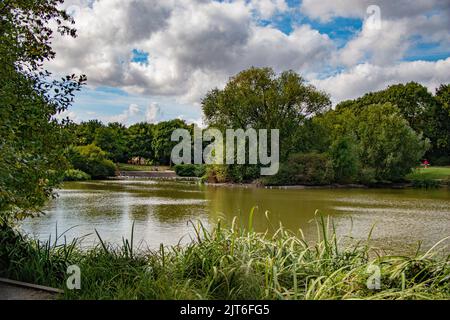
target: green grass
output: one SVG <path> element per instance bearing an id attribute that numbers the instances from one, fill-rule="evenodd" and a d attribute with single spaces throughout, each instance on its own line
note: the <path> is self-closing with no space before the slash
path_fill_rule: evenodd
<path id="1" fill-rule="evenodd" d="M 142 165 L 136 165 L 120 163 L 118 165 L 120 171 L 155 171 L 155 168 L 157 168 L 159 172 L 160 171 L 170 170 L 170 167 L 168 166 L 162 166 Z"/>
<path id="2" fill-rule="evenodd" d="M 443 180 L 450 179 L 450 167 L 436 167 L 430 166 L 432 167 L 424 168 L 419 168 L 417 169 L 412 173 L 407 176 L 407 179 L 412 180 Z"/>
<path id="3" fill-rule="evenodd" d="M 63 299 L 450 299 L 450 257 L 442 258 L 435 257 L 439 245 L 424 253 L 411 256 L 385 256 L 369 246 L 369 242 L 344 247 L 334 231 L 333 222 L 322 217 L 317 217 L 317 230 L 319 241 L 309 242 L 299 233 L 295 234 L 280 227 L 273 236 L 252 231 L 253 214 L 252 210 L 247 228 L 239 227 L 236 218 L 228 228 L 218 222 L 214 230 L 208 231 L 200 223 L 192 224 L 197 236 L 193 242 L 184 246 L 162 247 L 154 251 L 134 248 L 133 235 L 119 246 L 104 243 L 99 236 L 100 244 L 86 251 L 79 250 L 75 243 L 58 246 L 52 246 L 28 240 L 16 235 L 9 229 L 2 231 L 0 256 L 1 276 L 64 288 Z M 77 264 L 81 270 L 81 290 L 64 289 L 66 265 Z M 372 273 L 367 271 L 374 265 L 381 269 L 381 290 L 368 289 L 366 283 Z"/>

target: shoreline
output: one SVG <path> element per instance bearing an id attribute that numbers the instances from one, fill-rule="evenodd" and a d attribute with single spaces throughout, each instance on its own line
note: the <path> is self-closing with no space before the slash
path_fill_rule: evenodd
<path id="1" fill-rule="evenodd" d="M 367 185 L 354 183 L 350 184 L 342 184 L 336 183 L 324 185 L 264 185 L 258 182 L 241 183 L 229 182 L 218 183 L 210 182 L 204 182 L 203 185 L 215 187 L 244 188 L 280 189 L 285 190 L 290 189 L 294 190 L 311 189 L 408 189 L 412 188 L 421 189 L 439 189 L 448 187 L 448 185 L 439 180 L 432 180 L 438 182 L 437 186 L 430 188 L 416 188 L 413 182 L 387 183 L 382 183 L 371 185 Z M 161 181 L 175 181 L 193 183 L 201 183 L 201 178 L 195 177 L 166 176 L 126 175 L 121 175 L 119 176 L 109 177 L 105 180 L 140 180 L 138 179 Z"/>

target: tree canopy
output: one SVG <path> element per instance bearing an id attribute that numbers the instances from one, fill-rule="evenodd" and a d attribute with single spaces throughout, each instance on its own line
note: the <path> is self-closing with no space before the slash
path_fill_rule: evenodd
<path id="1" fill-rule="evenodd" d="M 307 118 L 325 111 L 332 106 L 328 95 L 307 84 L 301 76 L 292 71 L 286 71 L 277 76 L 271 68 L 251 68 L 241 72 L 230 79 L 223 90 L 215 89 L 211 90 L 202 101 L 202 109 L 208 125 L 222 129 L 231 128 L 280 129 L 280 141 L 281 159 L 285 159 L 292 149 L 298 142 L 297 128 L 302 125 Z"/>
<path id="2" fill-rule="evenodd" d="M 76 36 L 76 31 L 70 25 L 74 22 L 63 10 L 57 9 L 62 0 L 35 1 L 31 0 L 8 0 L 0 4 L 0 168 L 0 223 L 8 220 L 20 218 L 35 214 L 51 194 L 54 186 L 58 183 L 65 165 L 63 147 L 67 143 L 63 128 L 65 122 L 61 123 L 55 120 L 55 115 L 67 108 L 73 102 L 73 92 L 79 89 L 85 80 L 85 76 L 70 75 L 56 81 L 43 67 L 44 62 L 53 58 L 55 54 L 51 47 L 53 32 L 49 25 L 54 22 L 57 26 L 56 31 L 63 36 Z"/>
<path id="3" fill-rule="evenodd" d="M 379 104 L 390 103 L 398 107 L 401 114 L 408 122 L 412 129 L 419 133 L 421 133 L 430 140 L 431 146 L 426 156 L 436 160 L 440 157 L 448 157 L 447 161 L 450 163 L 450 112 L 448 107 L 449 95 L 449 85 L 441 85 L 437 90 L 435 95 L 429 92 L 426 87 L 415 82 L 411 82 L 404 84 L 398 84 L 390 86 L 384 90 L 368 93 L 358 99 L 345 101 L 340 103 L 336 106 L 336 111 L 340 112 L 346 109 L 351 109 L 356 115 L 366 107 L 373 104 Z"/>

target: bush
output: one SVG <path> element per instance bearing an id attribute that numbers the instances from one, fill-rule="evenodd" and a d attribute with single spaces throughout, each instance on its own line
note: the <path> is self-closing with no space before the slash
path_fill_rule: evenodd
<path id="1" fill-rule="evenodd" d="M 358 174 L 359 166 L 359 160 L 358 151 L 356 143 L 353 138 L 347 137 L 343 137 L 337 139 L 331 146 L 329 153 L 332 162 L 334 173 L 335 181 L 345 183 L 349 183 L 354 182 Z"/>
<path id="2" fill-rule="evenodd" d="M 69 151 L 68 157 L 71 163 L 74 168 L 82 171 L 90 175 L 94 179 L 100 179 L 115 175 L 116 167 L 114 163 L 111 160 L 107 159 L 106 152 L 94 144 L 92 144 L 85 146 L 79 146 L 71 148 Z"/>
<path id="3" fill-rule="evenodd" d="M 228 166 L 224 165 L 208 165 L 206 168 L 206 172 L 204 180 L 208 182 L 217 183 L 221 183 L 228 182 L 230 178 L 229 177 L 229 173 Z"/>
<path id="4" fill-rule="evenodd" d="M 178 176 L 185 177 L 201 177 L 206 174 L 206 169 L 204 165 L 190 164 L 179 164 L 174 167 L 175 171 Z"/>
<path id="5" fill-rule="evenodd" d="M 376 174 L 375 169 L 371 168 L 364 168 L 360 171 L 359 176 L 359 182 L 366 185 L 373 185 L 377 183 Z"/>
<path id="6" fill-rule="evenodd" d="M 242 183 L 243 182 L 250 182 L 260 177 L 260 172 L 261 168 L 257 165 L 250 165 L 232 164 L 234 165 L 229 165 L 229 167 L 228 171 L 230 180 L 234 182 Z"/>
<path id="7" fill-rule="evenodd" d="M 413 179 L 412 182 L 414 188 L 432 189 L 439 188 L 440 186 L 440 181 L 431 179 Z"/>
<path id="8" fill-rule="evenodd" d="M 356 123 L 359 142 L 360 160 L 364 167 L 375 168 L 375 179 L 380 182 L 395 182 L 402 181 L 407 174 L 411 172 L 428 149 L 430 145 L 428 140 L 424 140 L 421 134 L 416 133 L 409 125 L 400 113 L 398 108 L 388 103 L 381 105 L 371 105 L 364 108 L 357 117 Z"/>
<path id="9" fill-rule="evenodd" d="M 90 178 L 92 177 L 88 174 L 80 170 L 76 169 L 69 169 L 65 171 L 64 174 L 63 180 L 66 181 L 84 181 L 92 179 Z"/>
<path id="10" fill-rule="evenodd" d="M 304 154 L 295 154 L 290 156 L 287 161 L 281 165 L 279 173 L 273 176 L 263 179 L 263 184 L 274 185 L 323 185 L 330 184 L 334 178 L 334 174 L 331 160 L 329 158 L 326 154 L 320 153 L 308 153 Z"/>
<path id="11" fill-rule="evenodd" d="M 442 156 L 438 157 L 431 157 L 430 161 L 431 165 L 436 166 L 445 166 L 450 165 L 450 156 Z"/>

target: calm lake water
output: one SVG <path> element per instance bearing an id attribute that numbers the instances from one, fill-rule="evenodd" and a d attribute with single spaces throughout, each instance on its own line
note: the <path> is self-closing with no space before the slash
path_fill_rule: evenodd
<path id="1" fill-rule="evenodd" d="M 316 232 L 313 220 L 316 209 L 323 214 L 332 216 L 339 234 L 361 240 L 365 239 L 374 224 L 373 245 L 399 253 L 410 253 L 417 249 L 418 241 L 423 241 L 422 248 L 427 249 L 441 239 L 450 235 L 450 190 L 382 189 L 268 189 L 244 187 L 209 186 L 176 182 L 161 182 L 149 180 L 110 180 L 106 181 L 74 182 L 66 183 L 56 199 L 51 201 L 45 209 L 46 215 L 25 221 L 22 226 L 25 231 L 41 240 L 55 239 L 56 229 L 59 235 L 64 232 L 67 239 L 84 236 L 83 245 L 90 245 L 97 241 L 93 233 L 96 228 L 104 240 L 121 244 L 122 236 L 129 237 L 135 220 L 135 243 L 157 249 L 160 244 L 169 245 L 188 241 L 193 237 L 192 228 L 188 221 L 200 221 L 209 228 L 220 218 L 229 222 L 236 216 L 246 222 L 251 208 L 257 205 L 254 224 L 257 231 L 273 230 L 281 222 L 284 227 L 294 231 L 301 228 L 307 237 L 314 239 Z M 269 210 L 270 224 L 263 213 Z"/>

